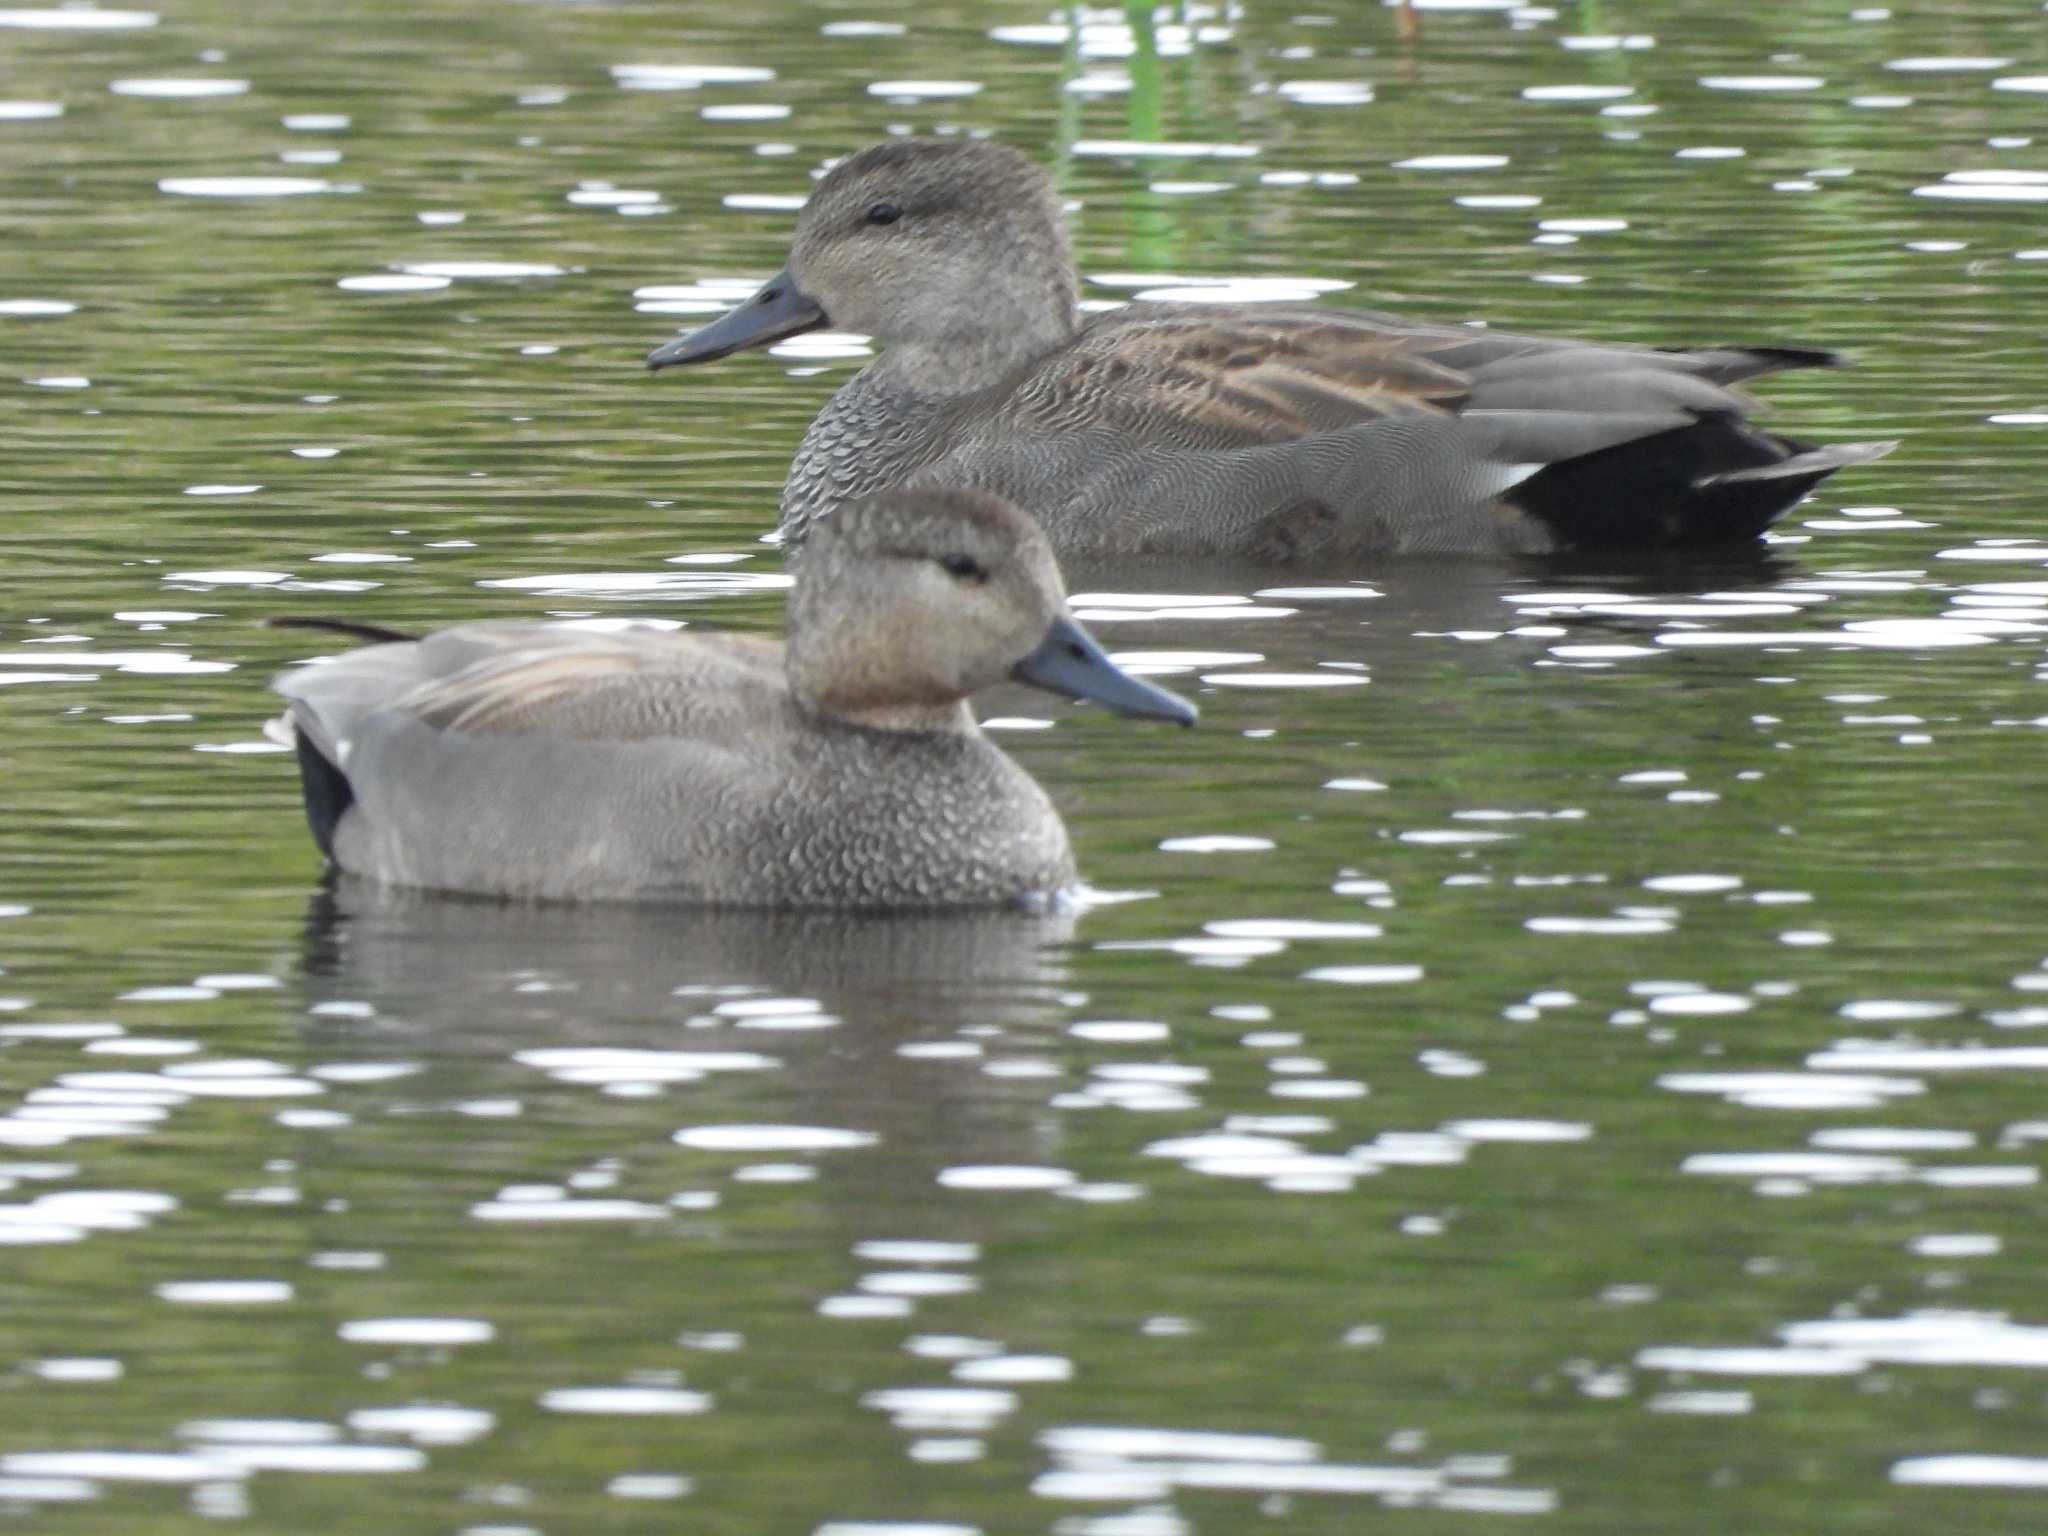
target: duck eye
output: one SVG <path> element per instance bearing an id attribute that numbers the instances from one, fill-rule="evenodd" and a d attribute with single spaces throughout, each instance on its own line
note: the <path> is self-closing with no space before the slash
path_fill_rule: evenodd
<path id="1" fill-rule="evenodd" d="M 988 570 L 967 554 L 955 553 L 943 557 L 939 563 L 946 572 L 957 579 L 984 582 L 988 577 Z"/>
<path id="2" fill-rule="evenodd" d="M 865 223 L 874 226 L 885 226 L 897 222 L 901 216 L 900 210 L 893 203 L 881 202 L 869 207 L 865 215 Z"/>

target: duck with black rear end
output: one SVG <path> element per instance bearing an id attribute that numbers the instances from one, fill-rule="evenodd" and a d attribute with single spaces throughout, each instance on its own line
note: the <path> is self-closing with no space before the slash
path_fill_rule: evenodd
<path id="1" fill-rule="evenodd" d="M 1516 335 L 1374 313 L 1289 305 L 1133 305 L 1083 319 L 1060 199 L 1046 174 L 1019 151 L 988 140 L 904 138 L 865 149 L 835 166 L 801 211 L 787 269 L 730 314 L 653 352 L 650 367 L 704 362 L 827 324 L 873 335 L 886 350 L 827 403 L 798 448 L 781 501 L 781 530 L 795 543 L 844 505 L 889 485 L 977 487 L 1010 498 L 1038 520 L 1060 555 L 1233 555 L 1278 562 L 1391 553 L 1545 553 L 1584 548 L 1710 546 L 1752 541 L 1829 473 L 1888 453 L 1890 441 L 1819 447 L 1757 427 L 1743 382 L 1785 369 L 1835 366 L 1833 352 L 1791 347 L 1652 348 Z"/>
<path id="2" fill-rule="evenodd" d="M 287 619 L 293 627 L 331 628 L 375 643 L 279 677 L 315 842 L 342 871 L 391 884 L 529 899 L 635 899 L 746 907 L 889 909 L 1043 904 L 1077 879 L 1065 827 L 1042 789 L 979 730 L 966 698 L 1007 678 L 1101 704 L 1118 713 L 1192 725 L 1193 705 L 1121 671 L 1069 616 L 1053 553 L 1026 515 L 983 492 L 893 492 L 846 507 L 817 529 L 791 597 L 786 643 L 743 635 L 513 623 L 468 623 L 418 639 L 369 626 Z"/>

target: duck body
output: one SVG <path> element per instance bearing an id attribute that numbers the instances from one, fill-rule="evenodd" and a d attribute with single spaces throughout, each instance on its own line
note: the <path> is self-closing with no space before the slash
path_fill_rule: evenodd
<path id="1" fill-rule="evenodd" d="M 325 846 L 337 866 L 390 884 L 553 900 L 645 898 L 753 907 L 923 907 L 1007 904 L 1069 885 L 1077 877 L 1064 828 L 1042 789 L 976 729 L 888 732 L 807 715 L 788 695 L 776 649 L 737 638 L 651 630 L 601 633 L 537 624 L 471 624 L 437 632 L 419 641 L 362 648 L 290 682 L 303 774 L 342 778 Z"/>
<path id="2" fill-rule="evenodd" d="M 1813 349 L 1732 347 L 1668 350 L 1516 335 L 1363 312 L 1290 305 L 1136 304 L 1083 319 L 1057 198 L 1043 172 L 1017 152 L 987 141 L 902 139 L 860 152 L 829 173 L 801 214 L 789 269 L 730 315 L 653 353 L 652 365 L 700 361 L 828 322 L 875 334 L 887 350 L 829 401 L 799 446 L 782 499 L 782 531 L 795 541 L 838 506 L 885 485 L 969 485 L 1002 494 L 1034 515 L 1061 555 L 1210 554 L 1280 561 L 1394 553 L 1543 553 L 1577 547 L 1706 545 L 1751 540 L 1830 472 L 1889 451 L 1890 443 L 1816 447 L 1757 428 L 1742 382 L 1785 368 L 1833 365 L 1834 355 Z"/>
<path id="3" fill-rule="evenodd" d="M 1117 671 L 1061 612 L 1049 554 L 1022 514 L 998 506 L 980 530 L 929 508 L 988 502 L 960 497 L 894 497 L 894 512 L 856 504 L 822 537 L 793 601 L 792 643 L 641 628 L 599 631 L 570 625 L 468 623 L 415 640 L 394 637 L 282 676 L 313 836 L 338 868 L 385 883 L 530 899 L 643 899 L 744 907 L 892 909 L 1029 904 L 1054 895 L 1077 877 L 1060 816 L 1037 784 L 978 730 L 964 693 L 1008 674 L 1164 718 L 1191 721 L 1192 708 Z M 959 577 L 939 568 L 925 546 L 982 574 Z M 907 655 L 943 651 L 924 673 L 897 664 Z"/>

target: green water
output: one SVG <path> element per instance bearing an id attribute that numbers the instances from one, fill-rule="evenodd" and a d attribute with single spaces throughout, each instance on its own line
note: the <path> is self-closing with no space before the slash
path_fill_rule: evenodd
<path id="1" fill-rule="evenodd" d="M 255 7 L 171 0 L 148 27 L 0 12 L 0 1181 L 0 1522 L 39 1532 L 308 1531 L 1140 1536 L 1272 1532 L 2000 1532 L 2040 1525 L 2048 1455 L 2041 1162 L 2048 992 L 2042 769 L 2048 581 L 2037 446 L 2048 423 L 2041 11 L 2025 4 L 1430 11 L 1266 6 L 1157 26 L 1105 9 L 1063 41 L 1031 5 L 381 4 Z M 775 270 L 814 167 L 897 128 L 994 130 L 1056 167 L 1093 299 L 1128 296 L 1132 277 L 1334 279 L 1360 304 L 1623 340 L 1835 344 L 1858 366 L 1768 381 L 1777 426 L 1818 440 L 1905 439 L 1895 456 L 1832 481 L 1755 554 L 1675 569 L 1475 564 L 1310 572 L 1146 566 L 1068 573 L 1097 634 L 1203 704 L 1191 738 L 1014 693 L 983 702 L 1062 807 L 1102 904 L 1071 919 L 817 920 L 526 910 L 323 887 L 288 759 L 264 748 L 265 679 L 307 646 L 258 622 L 282 611 L 413 626 L 486 616 L 651 615 L 765 630 L 779 621 L 774 495 L 801 428 L 859 356 L 754 356 L 651 379 L 640 356 L 695 315 L 637 308 L 636 289 L 694 284 L 701 309 Z M 774 72 L 685 90 L 628 89 L 653 64 Z M 974 94 L 870 93 L 882 81 L 978 84 Z M 221 95 L 164 95 L 163 79 L 247 82 Z M 1128 139 L 1226 154 L 1104 152 Z"/>

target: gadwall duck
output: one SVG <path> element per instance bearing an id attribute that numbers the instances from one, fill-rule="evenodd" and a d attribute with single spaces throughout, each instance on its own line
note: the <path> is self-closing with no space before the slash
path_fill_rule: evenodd
<path id="1" fill-rule="evenodd" d="M 285 672 L 273 686 L 286 698 L 314 840 L 341 870 L 389 883 L 513 897 L 567 900 L 645 898 L 730 906 L 888 909 L 1039 903 L 1076 879 L 1062 821 L 1039 786 L 979 731 L 965 698 L 1009 677 L 1135 715 L 1192 724 L 1190 703 L 1122 673 L 1069 616 L 1051 549 L 1025 514 L 981 492 L 901 492 L 846 506 L 815 530 L 790 600 L 786 643 L 739 635 L 490 622 L 461 625 L 417 639 L 366 626 L 286 619 L 384 642 Z"/>
<path id="2" fill-rule="evenodd" d="M 1010 498 L 1035 516 L 1060 554 L 1234 555 L 1272 561 L 1401 552 L 1544 553 L 1579 547 L 1703 545 L 1753 539 L 1831 471 L 1888 452 L 1890 442 L 1818 448 L 1754 427 L 1739 382 L 1782 369 L 1834 365 L 1831 352 L 1775 347 L 1650 348 L 1520 336 L 1385 315 L 1291 305 L 1141 303 L 1083 318 L 1061 202 L 1047 175 L 1019 151 L 989 140 L 903 138 L 861 150 L 827 173 L 800 213 L 787 269 L 730 314 L 651 353 L 650 367 L 702 362 L 827 324 L 873 335 L 887 350 L 831 398 L 798 447 L 781 503 L 782 529 L 794 541 L 849 501 L 892 484 L 979 486 Z"/>

